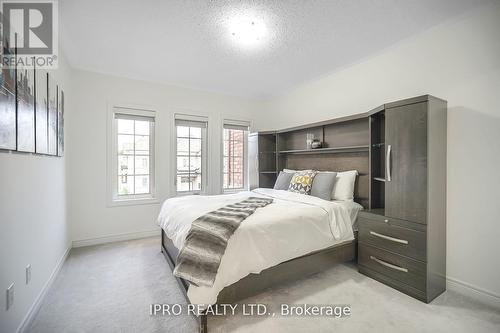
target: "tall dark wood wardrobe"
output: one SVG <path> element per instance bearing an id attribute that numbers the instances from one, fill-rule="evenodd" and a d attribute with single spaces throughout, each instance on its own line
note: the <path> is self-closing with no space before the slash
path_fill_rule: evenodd
<path id="1" fill-rule="evenodd" d="M 425 302 L 429 302 L 446 289 L 446 161 L 447 107 L 446 101 L 426 95 L 383 105 L 381 110 L 370 115 L 370 171 L 371 175 L 370 188 L 370 209 L 360 212 L 358 220 L 359 231 L 358 248 L 358 266 L 360 272 Z"/>

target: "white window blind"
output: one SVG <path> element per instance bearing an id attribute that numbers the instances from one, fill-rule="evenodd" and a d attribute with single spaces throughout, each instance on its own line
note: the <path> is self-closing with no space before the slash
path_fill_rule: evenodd
<path id="1" fill-rule="evenodd" d="M 225 119 L 224 121 L 223 128 L 226 129 L 230 129 L 239 130 L 248 131 L 250 126 L 249 122 L 244 121 L 232 120 Z"/>
<path id="2" fill-rule="evenodd" d="M 142 121 L 154 122 L 154 117 L 138 115 L 124 113 L 120 113 L 116 112 L 115 115 L 115 119 L 133 120 Z"/>
<path id="3" fill-rule="evenodd" d="M 207 122 L 205 121 L 196 121 L 190 120 L 176 119 L 175 122 L 176 126 L 192 127 L 201 128 L 207 128 Z"/>
<path id="4" fill-rule="evenodd" d="M 224 124 L 224 129 L 228 129 L 244 131 L 248 131 L 249 127 L 249 126 L 236 125 L 230 124 Z"/>

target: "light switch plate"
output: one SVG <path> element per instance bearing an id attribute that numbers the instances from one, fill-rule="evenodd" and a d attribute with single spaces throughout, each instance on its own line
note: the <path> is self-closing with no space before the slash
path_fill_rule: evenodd
<path id="1" fill-rule="evenodd" d="M 28 264 L 26 267 L 26 284 L 29 284 L 31 280 L 31 264 Z"/>
<path id="2" fill-rule="evenodd" d="M 7 288 L 6 299 L 6 310 L 9 310 L 12 306 L 14 302 L 14 283 L 13 283 Z"/>

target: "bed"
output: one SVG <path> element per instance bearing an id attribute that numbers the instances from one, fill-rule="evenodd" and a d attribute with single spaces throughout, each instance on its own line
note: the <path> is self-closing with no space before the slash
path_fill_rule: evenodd
<path id="1" fill-rule="evenodd" d="M 190 303 L 201 304 L 231 303 L 256 294 L 265 289 L 277 284 L 282 284 L 317 272 L 336 263 L 354 260 L 356 250 L 354 225 L 358 211 L 363 207 L 354 201 L 328 201 L 316 197 L 279 190 L 259 188 L 252 191 L 233 194 L 209 196 L 186 196 L 167 199 L 163 205 L 157 222 L 162 229 L 162 251 L 171 266 L 175 267 L 175 259 L 181 248 L 192 223 L 197 217 L 226 205 L 238 202 L 251 196 L 258 197 L 273 198 L 273 203 L 258 210 L 244 221 L 230 239 L 218 270 L 214 285 L 210 287 L 189 285 L 185 280 L 178 279 Z M 200 331 L 206 331 L 206 316 L 201 316 Z"/>

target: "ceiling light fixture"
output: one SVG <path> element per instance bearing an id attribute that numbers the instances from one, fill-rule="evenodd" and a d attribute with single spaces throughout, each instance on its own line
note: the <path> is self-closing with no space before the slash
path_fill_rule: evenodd
<path id="1" fill-rule="evenodd" d="M 255 17 L 251 17 L 243 15 L 238 15 L 228 21 L 228 27 L 232 38 L 238 42 L 241 46 L 246 47 L 256 47 L 264 42 L 268 33 L 267 28 L 263 20 L 259 19 Z"/>

